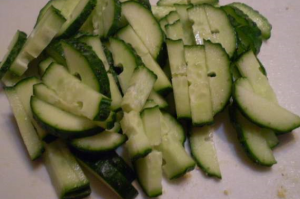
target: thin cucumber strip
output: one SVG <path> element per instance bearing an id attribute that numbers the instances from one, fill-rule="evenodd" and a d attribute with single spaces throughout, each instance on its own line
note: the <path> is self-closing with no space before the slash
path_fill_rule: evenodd
<path id="1" fill-rule="evenodd" d="M 249 6 L 243 3 L 234 3 L 230 4 L 230 5 L 235 7 L 239 9 L 247 15 L 248 15 L 249 18 L 255 22 L 260 30 L 261 30 L 263 38 L 267 40 L 268 39 L 272 36 L 271 35 L 272 26 L 266 18 L 261 14 L 260 13 Z"/>
<path id="2" fill-rule="evenodd" d="M 189 88 L 189 95 L 190 99 L 191 113 L 193 125 L 200 125 L 209 124 L 213 122 L 213 115 L 214 117 L 213 111 L 212 98 L 210 89 L 209 84 L 209 80 L 207 74 L 207 70 L 205 54 L 205 50 L 203 46 L 186 46 L 184 50 L 185 52 L 185 59 L 187 63 L 187 77 Z"/>
<path id="3" fill-rule="evenodd" d="M 88 156 L 87 157 L 85 153 L 81 153 L 78 151 L 74 151 L 73 149 L 73 154 L 74 154 L 81 165 L 93 174 L 119 197 L 123 199 L 134 199 L 138 194 L 137 190 L 131 185 L 131 181 L 128 180 L 118 169 L 110 160 L 107 160 L 107 157 L 102 155 L 103 154 L 96 154 L 92 156 Z"/>
<path id="4" fill-rule="evenodd" d="M 64 138 L 83 137 L 96 134 L 103 131 L 103 129 L 97 126 L 91 121 L 85 118 L 73 115 L 47 103 L 33 96 L 31 98 L 31 106 L 34 118 L 38 121 L 41 126 L 48 132 L 56 136 Z"/>
<path id="5" fill-rule="evenodd" d="M 63 66 L 67 66 L 66 60 L 63 48 L 62 47 L 62 41 L 60 40 L 53 40 L 48 46 L 45 51 L 46 51 L 47 55 L 48 55 L 54 59 L 56 63 L 63 65 Z"/>
<path id="6" fill-rule="evenodd" d="M 126 136 L 118 133 L 105 131 L 96 135 L 88 137 L 76 139 L 71 140 L 70 144 L 75 148 L 81 151 L 92 152 L 102 152 L 114 150 L 123 144 L 127 140 Z"/>
<path id="7" fill-rule="evenodd" d="M 59 140 L 47 145 L 46 146 L 46 151 L 44 157 L 45 163 L 50 177 L 60 199 L 61 198 L 72 198 L 85 197 L 89 195 L 91 191 L 90 189 L 89 182 L 73 155 L 70 152 L 67 147 L 63 142 Z"/>
<path id="8" fill-rule="evenodd" d="M 48 67 L 54 62 L 55 62 L 53 58 L 49 57 L 47 58 L 41 62 L 40 61 L 39 68 L 39 74 L 42 76 Z"/>
<path id="9" fill-rule="evenodd" d="M 128 112 L 133 111 L 131 110 L 137 111 L 141 111 L 153 88 L 155 82 L 157 78 L 155 74 L 144 66 L 140 66 L 135 69 L 130 81 L 129 86 L 123 98 L 122 105 L 122 107 L 123 111 Z"/>
<path id="10" fill-rule="evenodd" d="M 15 59 L 11 66 L 10 71 L 18 76 L 22 76 L 28 68 L 28 64 L 34 59 L 38 57 L 46 47 L 47 47 L 65 22 L 65 18 L 61 15 L 59 11 L 53 7 L 50 7 L 45 15 L 41 20 L 41 23 L 34 28 L 19 54 Z"/>
<path id="11" fill-rule="evenodd" d="M 169 24 L 165 26 L 166 34 L 169 39 L 174 40 L 182 40 L 184 37 L 184 33 L 181 22 L 182 21 L 178 20 L 172 24 Z"/>
<path id="12" fill-rule="evenodd" d="M 175 4 L 187 4 L 189 3 L 188 0 L 159 0 L 157 3 L 158 6 L 173 6 Z"/>
<path id="13" fill-rule="evenodd" d="M 275 148 L 279 143 L 279 140 L 277 136 L 274 131 L 273 131 L 269 129 L 262 129 L 262 134 L 264 138 L 265 138 L 267 143 L 271 149 Z"/>
<path id="14" fill-rule="evenodd" d="M 271 166 L 277 163 L 272 152 L 271 148 L 264 135 L 265 131 L 265 129 L 259 127 L 247 120 L 235 106 L 236 105 L 232 105 L 230 108 L 230 113 L 231 119 L 238 134 L 238 138 L 241 143 L 247 154 L 254 162 L 264 166 Z"/>
<path id="15" fill-rule="evenodd" d="M 248 80 L 244 78 L 239 78 L 236 82 L 234 86 L 234 91 L 233 96 L 239 108 L 245 116 L 249 119 L 254 123 L 260 126 L 272 129 L 272 130 L 280 132 L 280 133 L 289 132 L 300 126 L 300 117 L 291 112 L 277 104 L 266 99 L 258 95 L 252 90 L 246 88 L 241 85 L 245 82 L 248 82 Z"/>
<path id="16" fill-rule="evenodd" d="M 166 18 L 167 17 L 163 18 L 159 21 L 160 26 L 162 30 L 165 34 L 167 33 L 166 30 L 165 26 L 168 25 L 168 22 Z"/>
<path id="17" fill-rule="evenodd" d="M 148 99 L 145 104 L 143 108 L 144 109 L 153 108 L 157 106 L 158 106 L 156 102 L 153 100 Z"/>
<path id="18" fill-rule="evenodd" d="M 63 66 L 54 63 L 49 66 L 42 79 L 44 84 L 54 91 L 61 99 L 70 104 L 73 108 L 72 113 L 89 118 L 89 119 L 97 121 L 103 121 L 107 119 L 110 113 L 110 108 L 111 100 L 103 95 L 95 91 L 83 83 L 75 77 L 69 73 Z"/>
<path id="19" fill-rule="evenodd" d="M 7 53 L 3 58 L 0 65 L 0 81 L 4 76 L 9 70 L 12 64 L 20 52 L 27 39 L 27 37 L 26 33 L 23 32 L 18 30 L 14 36 L 8 48 L 8 52 Z"/>
<path id="20" fill-rule="evenodd" d="M 128 153 L 131 160 L 136 160 L 142 157 L 144 157 L 152 151 L 152 148 L 149 140 L 147 136 L 146 135 L 142 120 L 140 116 L 140 113 L 133 111 L 129 112 L 131 113 L 124 113 L 124 116 L 120 123 L 124 134 L 126 134 L 128 138 L 128 140 L 125 145 Z"/>
<path id="21" fill-rule="evenodd" d="M 102 21 L 103 19 L 103 24 L 105 35 L 105 37 L 111 36 L 112 35 L 119 29 L 121 16 L 121 3 L 118 1 L 120 0 L 106 0 L 106 6 L 103 12 L 102 17 L 103 15 Z"/>
<path id="22" fill-rule="evenodd" d="M 177 12 L 179 16 L 180 21 L 182 26 L 183 32 L 183 41 L 185 45 L 193 45 L 195 44 L 195 40 L 192 29 L 192 24 L 189 19 L 188 10 L 191 6 L 192 5 L 185 5 L 175 4 L 175 7 Z"/>
<path id="23" fill-rule="evenodd" d="M 142 111 L 141 116 L 143 123 L 145 132 L 148 138 L 151 145 L 153 146 L 157 146 L 161 144 L 161 136 L 162 138 L 161 131 L 161 114 L 160 110 L 158 106 L 156 106 L 152 108 L 147 108 Z"/>
<path id="24" fill-rule="evenodd" d="M 152 100 L 158 105 L 160 109 L 166 109 L 168 106 L 168 104 L 164 98 L 164 97 L 157 93 L 158 92 L 152 91 L 149 96 L 148 99 L 148 100 Z"/>
<path id="25" fill-rule="evenodd" d="M 31 122 L 31 121 L 24 108 L 14 88 L 6 88 L 5 91 L 6 94 L 12 109 L 14 115 L 18 125 L 20 133 L 27 150 L 31 160 L 34 160 L 38 158 L 42 155 L 44 151 L 44 147 L 43 144 L 38 136 L 36 131 L 34 127 Z"/>
<path id="26" fill-rule="evenodd" d="M 214 5 L 219 3 L 219 0 L 190 0 L 190 3 L 194 5 L 201 4 L 209 4 Z"/>
<path id="27" fill-rule="evenodd" d="M 172 11 L 176 10 L 176 8 L 171 6 L 158 6 L 152 5 L 151 8 L 151 10 L 154 16 L 157 20 L 159 20 L 165 17 L 166 16 Z"/>
<path id="28" fill-rule="evenodd" d="M 122 4 L 122 12 L 126 18 L 129 24 L 131 25 L 135 32 L 142 41 L 153 57 L 154 59 L 158 58 L 161 52 L 164 38 L 163 33 L 158 23 L 152 14 L 150 10 L 149 10 L 139 3 L 138 3 L 134 1 L 129 1 Z"/>
<path id="29" fill-rule="evenodd" d="M 230 69 L 230 60 L 226 52 L 220 44 L 214 44 L 206 40 L 205 45 L 205 51 L 207 67 L 207 74 L 209 78 L 209 85 L 211 93 L 213 110 L 214 115 L 220 112 L 225 108 L 229 101 L 231 94 L 232 85 L 232 81 Z"/>
<path id="30" fill-rule="evenodd" d="M 197 164 L 207 175 L 219 178 L 222 178 L 220 169 L 217 157 L 217 153 L 214 145 L 213 138 L 213 127 L 206 126 L 208 127 L 192 127 L 191 134 L 189 138 L 190 142 L 191 151 L 192 155 L 197 163 Z"/>
<path id="31" fill-rule="evenodd" d="M 166 17 L 168 24 L 172 24 L 179 20 L 180 20 L 179 16 L 177 12 L 178 11 L 173 11 L 169 13 Z"/>
<path id="32" fill-rule="evenodd" d="M 162 195 L 162 162 L 163 164 L 162 157 L 162 153 L 158 151 L 153 151 L 145 157 L 140 159 L 134 162 L 134 166 L 137 173 L 139 183 L 144 191 L 148 197 L 156 197 L 160 195 Z"/>

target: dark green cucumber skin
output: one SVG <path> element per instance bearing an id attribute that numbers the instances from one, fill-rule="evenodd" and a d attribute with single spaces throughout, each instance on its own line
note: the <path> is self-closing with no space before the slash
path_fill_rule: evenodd
<path id="1" fill-rule="evenodd" d="M 99 110 L 98 114 L 99 113 L 94 119 L 96 121 L 104 121 L 108 118 L 110 114 L 111 100 L 112 99 L 106 98 L 102 98 L 102 99 L 99 106 Z"/>
<path id="2" fill-rule="evenodd" d="M 255 163 L 259 165 L 264 166 L 270 167 L 274 164 L 267 164 L 259 161 L 251 151 L 248 145 L 245 136 L 244 138 L 243 130 L 239 123 L 238 122 L 236 117 L 236 113 L 238 109 L 236 103 L 232 103 L 229 108 L 229 112 L 230 120 L 237 133 L 237 137 L 240 143 L 240 144 L 249 158 Z"/>
<path id="3" fill-rule="evenodd" d="M 107 157 L 106 155 L 100 155 L 102 154 L 97 155 L 89 156 L 81 152 L 72 149 L 72 152 L 75 156 L 77 158 L 84 164 L 92 170 L 110 186 L 121 198 L 126 199 L 132 199 L 136 197 L 138 193 L 136 189 L 132 186 L 130 181 L 128 181 L 124 175 L 115 167 Z"/>
<path id="4" fill-rule="evenodd" d="M 102 62 L 98 57 L 91 47 L 85 44 L 73 39 L 62 41 L 64 42 L 68 45 L 80 52 L 81 54 L 86 60 L 93 71 L 96 77 L 99 82 L 100 87 L 100 91 L 99 92 L 108 97 L 111 97 L 109 80 L 104 66 Z"/>
<path id="5" fill-rule="evenodd" d="M 54 0 L 49 0 L 45 6 L 40 10 L 38 17 L 34 26 L 34 29 L 36 27 L 38 23 L 41 19 L 42 14 L 43 14 L 52 2 Z"/>
<path id="6" fill-rule="evenodd" d="M 58 37 L 62 38 L 66 38 L 71 36 L 77 32 L 81 27 L 87 19 L 92 11 L 95 7 L 97 2 L 96 0 L 89 0 L 89 2 L 88 2 L 83 10 L 83 11 L 71 25 L 66 29 L 64 33 L 63 33 Z"/>
<path id="7" fill-rule="evenodd" d="M 183 176 L 187 173 L 193 170 L 194 170 L 195 166 L 196 165 L 191 165 L 191 166 L 184 169 L 183 171 L 172 177 L 169 179 L 172 180 L 177 179 Z"/>
<path id="8" fill-rule="evenodd" d="M 68 131 L 59 129 L 59 128 L 46 123 L 47 122 L 42 121 L 36 113 L 32 105 L 35 97 L 32 96 L 30 102 L 32 110 L 33 116 L 33 117 L 44 130 L 49 133 L 56 137 L 59 137 L 63 139 L 76 138 L 91 136 L 96 134 L 99 132 L 105 130 L 100 127 L 97 126 L 97 127 L 91 129 L 85 130 L 81 132 Z"/>
<path id="9" fill-rule="evenodd" d="M 136 0 L 146 8 L 151 11 L 151 5 L 149 0 Z"/>
<path id="10" fill-rule="evenodd" d="M 118 31 L 120 27 L 121 17 L 121 2 L 118 0 L 112 0 L 114 3 L 115 10 L 115 14 L 114 19 L 112 25 L 107 33 L 106 37 L 108 38 L 108 37 L 113 35 Z"/>
<path id="11" fill-rule="evenodd" d="M 262 41 L 261 32 L 255 23 L 246 15 L 240 10 L 232 6 L 221 6 L 222 10 L 224 10 L 228 17 L 232 26 L 233 26 L 237 35 L 237 48 L 233 58 L 236 59 L 242 55 L 244 53 L 250 49 L 252 49 L 255 54 L 257 55 L 260 51 L 261 45 L 262 45 Z"/>
<path id="12" fill-rule="evenodd" d="M 152 148 L 151 148 L 149 149 L 148 149 L 144 151 L 141 153 L 137 154 L 130 159 L 133 161 L 133 162 L 141 158 L 145 157 L 150 153 L 152 152 Z"/>
<path id="13" fill-rule="evenodd" d="M 59 64 L 64 65 L 62 66 L 67 66 L 66 61 L 65 55 L 62 46 L 61 40 L 53 40 L 50 44 L 46 49 L 46 53 L 51 57 Z"/>
<path id="14" fill-rule="evenodd" d="M 89 184 L 83 187 L 78 188 L 80 189 L 77 188 L 72 190 L 67 190 L 69 191 L 65 193 L 59 198 L 66 199 L 77 199 L 84 198 L 90 195 L 91 193 L 90 185 Z"/>
<path id="15" fill-rule="evenodd" d="M 4 62 L 1 68 L 0 69 L 0 81 L 6 73 L 10 68 L 12 64 L 22 49 L 24 45 L 27 40 L 27 36 L 26 33 L 22 32 L 23 31 L 18 31 L 18 33 L 19 35 L 15 45 L 12 49 L 6 60 L 2 60 L 2 62 Z"/>

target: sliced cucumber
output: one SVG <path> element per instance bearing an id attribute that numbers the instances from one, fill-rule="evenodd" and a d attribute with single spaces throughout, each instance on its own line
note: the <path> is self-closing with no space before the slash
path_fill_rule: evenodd
<path id="1" fill-rule="evenodd" d="M 44 157 L 45 163 L 50 177 L 60 199 L 61 197 L 66 199 L 71 198 L 81 198 L 90 195 L 91 190 L 90 189 L 89 182 L 73 155 L 70 152 L 67 147 L 64 143 L 60 141 L 56 141 L 46 146 L 46 151 Z"/>
<path id="2" fill-rule="evenodd" d="M 157 20 L 159 20 L 163 18 L 168 15 L 171 11 L 175 11 L 176 10 L 175 7 L 169 6 L 158 6 L 152 5 L 151 8 L 151 10 L 154 16 Z"/>
<path id="3" fill-rule="evenodd" d="M 97 126 L 89 120 L 82 117 L 76 116 L 55 107 L 47 103 L 42 101 L 35 97 L 31 97 L 31 106 L 34 117 L 47 132 L 59 137 L 65 138 L 74 137 L 83 137 L 96 134 L 104 130 Z"/>
<path id="4" fill-rule="evenodd" d="M 42 76 L 48 67 L 54 62 L 55 62 L 53 58 L 49 57 L 48 58 L 44 60 L 41 62 L 40 61 L 39 68 L 39 72 L 41 76 Z"/>
<path id="5" fill-rule="evenodd" d="M 47 70 L 44 75 L 42 79 L 44 84 L 54 91 L 60 98 L 73 107 L 72 113 L 82 116 L 84 116 L 92 120 L 98 120 L 103 121 L 107 119 L 110 113 L 110 106 L 111 100 L 103 95 L 95 91 L 81 82 L 80 80 L 68 73 L 66 69 L 62 66 L 57 64 L 52 64 Z"/>
<path id="6" fill-rule="evenodd" d="M 181 22 L 182 21 L 178 20 L 172 24 L 169 24 L 165 26 L 166 34 L 169 39 L 174 40 L 180 40 L 184 38 L 184 33 Z"/>
<path id="7" fill-rule="evenodd" d="M 55 60 L 55 62 L 64 66 L 67 66 L 66 60 L 63 48 L 62 49 L 62 44 L 61 40 L 53 40 L 48 46 L 45 51 L 46 51 L 47 54 Z"/>
<path id="8" fill-rule="evenodd" d="M 276 103 L 270 101 L 258 95 L 252 90 L 245 88 L 242 84 L 249 81 L 245 78 L 241 78 L 236 81 L 234 87 L 234 91 L 233 96 L 236 101 L 239 108 L 243 113 L 249 119 L 256 124 L 263 127 L 269 128 L 275 131 L 281 132 L 281 133 L 285 132 L 289 132 L 300 126 L 300 117 L 282 107 Z"/>
<path id="9" fill-rule="evenodd" d="M 174 6 L 174 4 L 184 4 L 184 5 L 189 3 L 188 0 L 159 0 L 157 3 L 158 6 Z"/>
<path id="10" fill-rule="evenodd" d="M 214 5 L 219 3 L 219 0 L 190 0 L 190 3 L 194 5 L 199 4 L 209 4 Z"/>
<path id="11" fill-rule="evenodd" d="M 118 30 L 121 16 L 121 2 L 120 4 L 119 0 L 106 0 L 106 6 L 103 12 L 102 16 L 103 16 L 102 20 L 103 20 L 104 29 L 105 33 L 105 37 L 112 35 Z"/>
<path id="12" fill-rule="evenodd" d="M 275 148 L 279 143 L 279 140 L 274 131 L 273 131 L 269 129 L 262 129 L 262 131 L 261 131 L 263 136 L 266 140 L 268 144 L 271 149 Z"/>
<path id="13" fill-rule="evenodd" d="M 129 86 L 123 98 L 122 105 L 122 107 L 125 112 L 129 112 L 133 110 L 137 111 L 141 111 L 145 104 L 151 92 L 153 87 L 156 80 L 157 79 L 155 74 L 145 67 L 144 66 L 140 66 L 135 69 L 130 81 Z"/>
<path id="14" fill-rule="evenodd" d="M 161 131 L 161 113 L 158 106 L 156 106 L 152 108 L 147 108 L 142 111 L 141 116 L 143 123 L 144 129 L 147 136 L 151 145 L 153 146 L 157 146 L 160 145 L 161 141 L 161 136 L 162 138 Z"/>
<path id="15" fill-rule="evenodd" d="M 272 25 L 269 22 L 266 18 L 257 11 L 252 8 L 249 6 L 243 3 L 234 3 L 230 4 L 230 5 L 235 7 L 239 9 L 247 15 L 248 15 L 249 18 L 255 22 L 260 30 L 261 30 L 263 38 L 265 39 L 269 39 L 271 36 Z"/>
<path id="16" fill-rule="evenodd" d="M 10 71 L 19 76 L 22 76 L 28 68 L 29 62 L 38 57 L 42 52 L 48 45 L 57 33 L 61 28 L 65 21 L 65 18 L 61 15 L 59 11 L 53 7 L 50 7 L 43 18 L 41 19 L 41 23 L 34 29 L 25 43 L 22 49 L 18 55 L 15 59 L 10 68 Z"/>
<path id="17" fill-rule="evenodd" d="M 68 16 L 67 17 L 66 16 L 67 20 L 63 25 L 59 32 L 56 36 L 59 37 L 69 37 L 75 34 L 81 27 L 88 18 L 93 9 L 95 8 L 96 4 L 96 0 L 80 0 L 73 9 L 71 9 L 67 12 L 70 12 Z M 71 1 L 70 1 L 71 3 L 73 2 Z"/>
<path id="18" fill-rule="evenodd" d="M 150 10 L 149 10 L 139 3 L 138 3 L 134 1 L 129 1 L 122 4 L 122 12 L 126 18 L 129 23 L 132 27 L 138 36 L 142 41 L 153 57 L 155 59 L 157 59 L 162 49 L 163 42 L 164 38 L 163 33 L 158 23 L 152 14 Z"/>
<path id="19" fill-rule="evenodd" d="M 237 67 L 241 76 L 247 78 L 247 79 L 250 83 L 255 93 L 266 99 L 275 103 L 278 103 L 276 95 L 269 83 L 267 78 L 260 70 L 261 66 L 259 62 L 256 57 L 252 51 L 248 51 L 240 57 L 236 64 Z"/>
<path id="20" fill-rule="evenodd" d="M 164 33 L 166 34 L 166 31 L 165 26 L 168 25 L 168 22 L 165 16 L 164 18 L 162 18 L 159 22 L 161 28 Z"/>
<path id="21" fill-rule="evenodd" d="M 206 40 L 205 45 L 205 49 L 207 68 L 207 73 L 209 77 L 209 84 L 211 93 L 213 110 L 214 115 L 222 111 L 226 106 L 229 101 L 231 95 L 232 81 L 230 69 L 230 60 L 228 56 L 222 46 L 218 44 L 214 44 Z"/>
<path id="22" fill-rule="evenodd" d="M 192 24 L 189 19 L 188 10 L 191 6 L 192 5 L 185 5 L 175 4 L 175 7 L 177 12 L 179 16 L 183 31 L 183 41 L 185 45 L 193 45 L 195 44 L 195 40 L 192 29 Z"/>
<path id="23" fill-rule="evenodd" d="M 104 156 L 101 154 L 96 154 L 93 156 L 88 156 L 84 153 L 80 153 L 79 151 L 73 151 L 74 154 L 77 158 L 80 164 L 88 170 L 93 174 L 101 181 L 106 185 L 118 196 L 123 199 L 134 199 L 138 194 L 137 190 L 131 185 L 131 181 L 127 180 L 125 176 L 108 160 L 106 156 L 102 157 Z"/>
<path id="24" fill-rule="evenodd" d="M 205 54 L 205 50 L 203 46 L 185 46 L 185 57 L 187 64 L 187 77 L 189 85 L 189 95 L 190 99 L 191 113 L 193 125 L 200 125 L 209 124 L 213 122 L 213 115 L 214 117 L 213 111 L 212 98 L 210 89 L 209 84 L 209 79 L 207 75 L 207 70 Z"/>
<path id="25" fill-rule="evenodd" d="M 153 100 L 148 99 L 145 104 L 143 108 L 144 109 L 153 108 L 158 106 L 156 102 Z"/>
<path id="26" fill-rule="evenodd" d="M 213 138 L 213 131 L 212 127 L 206 126 L 208 127 L 193 127 L 191 131 L 190 141 L 191 151 L 192 155 L 197 163 L 197 164 L 207 175 L 219 178 L 222 178 L 220 169 L 217 157 L 217 153 L 214 145 Z"/>
<path id="27" fill-rule="evenodd" d="M 72 75 L 76 76 L 85 84 L 96 91 L 100 92 L 105 95 L 109 97 L 110 95 L 110 90 L 108 77 L 104 66 L 102 61 L 98 57 L 94 51 L 87 45 L 76 41 L 68 41 L 62 43 L 62 48 L 63 46 L 65 57 L 66 55 L 67 65 L 69 70 Z"/>
<path id="28" fill-rule="evenodd" d="M 170 81 L 164 72 L 159 65 L 152 57 L 150 54 L 148 54 L 146 55 L 141 57 L 142 60 L 147 68 L 151 70 L 157 77 L 157 79 L 154 85 L 154 87 L 153 89 L 157 92 L 161 94 L 165 94 L 169 92 L 172 90 L 172 86 Z"/>
<path id="29" fill-rule="evenodd" d="M 127 139 L 125 135 L 122 135 L 118 133 L 105 131 L 96 135 L 88 137 L 76 139 L 72 140 L 70 143 L 73 147 L 79 150 L 89 152 L 101 152 L 114 150 L 123 144 L 126 140 Z"/>
<path id="30" fill-rule="evenodd" d="M 129 112 L 131 113 L 124 113 L 124 116 L 120 123 L 124 134 L 126 134 L 128 138 L 128 140 L 125 145 L 127 149 L 129 156 L 133 161 L 138 159 L 142 157 L 144 157 L 152 151 L 151 145 L 147 136 L 144 129 L 143 122 L 141 118 L 139 113 L 134 111 Z"/>
<path id="31" fill-rule="evenodd" d="M 238 137 L 240 141 L 248 156 L 255 162 L 261 165 L 267 166 L 271 166 L 277 163 L 272 152 L 271 148 L 267 142 L 263 134 L 264 134 L 264 129 L 261 128 L 255 125 L 246 119 L 233 105 L 230 110 L 231 112 L 231 118 L 238 134 Z"/>
<path id="32" fill-rule="evenodd" d="M 148 100 L 152 100 L 158 105 L 160 109 L 166 109 L 168 106 L 168 104 L 164 98 L 156 92 L 154 91 L 152 91 L 149 96 L 148 99 Z"/>
<path id="33" fill-rule="evenodd" d="M 129 83 L 133 73 L 135 69 L 138 65 L 137 58 L 134 51 L 133 50 L 130 46 L 123 41 L 118 39 L 113 38 L 109 38 L 109 48 L 112 53 L 115 67 L 119 67 L 123 70 L 122 71 L 118 76 L 123 93 L 126 93 L 127 88 L 129 87 Z"/>
<path id="34" fill-rule="evenodd" d="M 153 151 L 145 157 L 138 160 L 134 163 L 135 169 L 137 173 L 138 179 L 139 182 L 142 188 L 148 197 L 156 197 L 163 194 L 162 193 L 162 153 L 157 151 Z"/>
<path id="35" fill-rule="evenodd" d="M 161 121 L 161 128 L 162 135 L 170 135 L 172 139 L 173 139 L 178 142 L 182 143 L 182 145 L 183 145 L 186 139 L 186 136 L 183 128 L 181 125 L 173 116 L 166 112 L 162 112 Z"/>
<path id="36" fill-rule="evenodd" d="M 4 75 L 8 72 L 12 64 L 20 52 L 27 39 L 27 37 L 26 33 L 23 32 L 18 30 L 14 36 L 8 48 L 8 52 L 6 54 L 3 58 L 0 64 L 0 80 L 2 79 Z"/>
<path id="37" fill-rule="evenodd" d="M 44 151 L 44 147 L 43 144 L 39 138 L 30 118 L 27 114 L 25 109 L 22 104 L 21 100 L 19 98 L 15 89 L 13 88 L 6 88 L 5 91 L 6 94 L 10 104 L 17 123 L 22 138 L 29 155 L 31 160 L 34 160 L 38 158 L 42 155 Z"/>
<path id="38" fill-rule="evenodd" d="M 177 12 L 178 11 L 173 11 L 169 13 L 166 17 L 168 24 L 172 24 L 179 20 L 180 20 L 179 16 Z"/>

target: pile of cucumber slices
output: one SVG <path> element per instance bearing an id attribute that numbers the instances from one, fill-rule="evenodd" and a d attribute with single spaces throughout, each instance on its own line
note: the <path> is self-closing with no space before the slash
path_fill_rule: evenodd
<path id="1" fill-rule="evenodd" d="M 271 166 L 277 162 L 271 150 L 279 144 L 278 135 L 292 131 L 300 126 L 300 117 L 280 106 L 275 93 L 269 83 L 265 69 L 257 57 L 263 41 L 270 38 L 272 28 L 267 19 L 254 9 L 242 3 L 236 3 L 220 6 L 218 0 L 160 0 L 156 6 L 151 6 L 148 0 L 50 0 L 41 10 L 30 36 L 21 31 L 17 31 L 0 66 L 0 78 L 5 86 L 5 90 L 25 145 L 31 160 L 43 159 L 59 198 L 83 198 L 91 193 L 90 184 L 82 168 L 91 172 L 101 180 L 122 199 L 133 199 L 139 194 L 132 183 L 136 178 L 147 197 L 157 197 L 163 193 L 162 181 L 163 175 L 170 180 L 181 177 L 198 165 L 207 175 L 222 178 L 213 139 L 215 115 L 226 110 L 236 131 L 239 140 L 248 156 L 256 163 L 263 166 Z M 125 157 L 120 157 L 115 150 L 124 146 Z M 185 149 L 186 139 L 189 143 L 191 155 Z"/>

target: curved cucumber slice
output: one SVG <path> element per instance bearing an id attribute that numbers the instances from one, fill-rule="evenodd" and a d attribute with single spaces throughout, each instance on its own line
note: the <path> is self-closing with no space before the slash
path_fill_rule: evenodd
<path id="1" fill-rule="evenodd" d="M 39 73 L 42 77 L 48 67 L 54 62 L 55 62 L 53 58 L 49 57 L 48 58 L 44 60 L 41 62 L 40 61 L 39 68 Z"/>
<path id="2" fill-rule="evenodd" d="M 185 5 L 189 3 L 188 0 L 159 0 L 157 3 L 158 6 L 174 6 L 174 4 L 183 4 Z"/>
<path id="3" fill-rule="evenodd" d="M 192 29 L 192 25 L 189 19 L 188 12 L 187 10 L 192 6 L 190 5 L 177 5 L 176 3 L 175 7 L 177 12 L 179 16 L 182 27 L 183 31 L 184 29 L 183 36 L 183 41 L 185 45 L 193 45 L 195 44 L 195 40 Z"/>
<path id="4" fill-rule="evenodd" d="M 122 4 L 122 12 L 131 26 L 147 48 L 154 59 L 158 58 L 162 48 L 164 38 L 163 33 L 158 23 L 152 14 L 150 10 L 149 10 L 139 3 L 138 3 L 134 1 L 129 1 Z"/>
<path id="5" fill-rule="evenodd" d="M 68 68 L 71 74 L 75 76 L 78 76 L 80 80 L 91 88 L 109 97 L 110 97 L 110 89 L 109 80 L 105 69 L 102 61 L 98 57 L 94 51 L 86 44 L 75 41 L 67 41 L 62 43 L 63 50 L 66 57 Z"/>
<path id="6" fill-rule="evenodd" d="M 120 4 L 119 0 L 106 0 L 106 6 L 103 12 L 102 17 L 105 34 L 105 37 L 112 35 L 118 30 L 121 17 L 121 2 Z"/>
<path id="7" fill-rule="evenodd" d="M 26 33 L 23 32 L 18 30 L 14 36 L 8 48 L 8 52 L 7 53 L 2 60 L 0 66 L 0 81 L 2 78 L 10 68 L 12 64 L 20 52 L 27 39 L 27 37 Z"/>
<path id="8" fill-rule="evenodd" d="M 152 5 L 151 8 L 151 10 L 154 16 L 157 20 L 159 20 L 163 18 L 168 15 L 171 11 L 175 11 L 176 10 L 175 7 L 171 6 L 158 6 Z"/>
<path id="9" fill-rule="evenodd" d="M 180 20 L 179 16 L 177 12 L 178 11 L 173 11 L 171 12 L 165 17 L 168 23 L 168 24 L 172 24 L 179 20 Z"/>
<path id="10" fill-rule="evenodd" d="M 169 39 L 174 40 L 179 40 L 184 38 L 184 33 L 181 22 L 182 21 L 178 20 L 172 24 L 169 24 L 165 26 L 166 34 Z"/>
<path id="11" fill-rule="evenodd" d="M 175 140 L 179 142 L 183 145 L 186 139 L 186 136 L 183 128 L 179 122 L 171 115 L 169 113 L 163 112 L 162 111 L 161 124 L 161 128 L 162 128 L 161 132 L 162 136 L 165 135 L 169 135 Z"/>
<path id="12" fill-rule="evenodd" d="M 300 117 L 282 107 L 276 103 L 270 101 L 258 95 L 252 90 L 248 89 L 241 85 L 246 81 L 247 82 L 248 80 L 244 78 L 240 78 L 235 83 L 233 96 L 236 101 L 239 108 L 243 113 L 246 116 L 253 122 L 258 125 L 264 127 L 269 128 L 275 131 L 284 132 L 289 132 L 300 126 Z"/>
<path id="13" fill-rule="evenodd" d="M 94 123 L 89 120 L 82 117 L 76 116 L 55 107 L 47 103 L 42 101 L 35 97 L 31 97 L 31 106 L 34 118 L 43 126 L 46 131 L 56 136 L 64 138 L 77 137 L 83 137 L 96 134 L 102 131 L 104 129 L 97 127 Z"/>
<path id="14" fill-rule="evenodd" d="M 149 96 L 148 99 L 148 100 L 152 100 L 158 105 L 160 109 L 166 109 L 168 106 L 168 104 L 164 98 L 165 97 L 163 97 L 154 91 L 152 91 Z"/>
<path id="15" fill-rule="evenodd" d="M 61 40 L 53 40 L 48 46 L 45 51 L 50 56 L 59 64 L 64 65 L 62 66 L 67 66 L 66 60 L 63 48 L 62 49 L 62 44 Z"/>
<path id="16" fill-rule="evenodd" d="M 72 146 L 81 151 L 92 152 L 102 152 L 114 150 L 123 144 L 127 140 L 126 136 L 118 133 L 105 131 L 103 132 L 93 136 L 82 138 L 72 140 L 70 143 Z"/>
<path id="17" fill-rule="evenodd" d="M 211 127 L 207 126 L 208 127 L 192 127 L 191 135 L 189 139 L 190 141 L 191 153 L 197 163 L 197 164 L 207 175 L 212 176 L 219 178 L 222 178 L 217 157 L 217 153 L 214 145 L 213 138 L 213 130 Z"/>
<path id="18" fill-rule="evenodd" d="M 235 7 L 239 9 L 247 15 L 248 15 L 249 18 L 255 22 L 260 30 L 261 30 L 263 38 L 265 39 L 269 39 L 271 36 L 271 34 L 272 26 L 266 18 L 257 11 L 252 8 L 249 6 L 243 3 L 234 3 L 230 4 L 230 5 Z"/>

